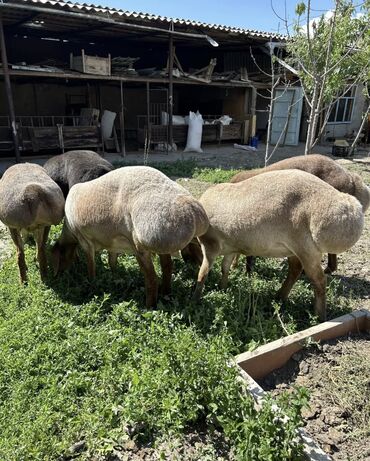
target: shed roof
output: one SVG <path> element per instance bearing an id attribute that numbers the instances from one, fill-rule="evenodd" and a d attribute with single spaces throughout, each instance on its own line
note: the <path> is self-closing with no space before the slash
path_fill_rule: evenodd
<path id="1" fill-rule="evenodd" d="M 27 6 L 31 7 L 41 7 L 47 10 L 58 10 L 72 13 L 82 13 L 99 18 L 110 18 L 120 22 L 150 26 L 154 26 L 167 31 L 172 22 L 177 30 L 216 34 L 217 38 L 245 41 L 247 38 L 266 41 L 270 39 L 277 40 L 284 40 L 285 36 L 279 34 L 250 29 L 218 24 L 212 24 L 188 19 L 174 18 L 142 12 L 129 11 L 84 3 L 78 3 L 69 1 L 55 0 L 3 0 L 0 4 L 1 10 L 7 12 L 7 4 L 10 12 L 12 5 L 18 6 L 17 13 L 13 12 L 13 18 L 8 14 L 4 14 L 4 19 L 8 25 L 25 25 L 27 21 L 22 21 L 21 12 L 24 11 L 23 19 L 27 19 Z"/>

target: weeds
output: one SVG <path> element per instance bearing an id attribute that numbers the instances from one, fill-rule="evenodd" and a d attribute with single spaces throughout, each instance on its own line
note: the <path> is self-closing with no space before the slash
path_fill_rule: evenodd
<path id="1" fill-rule="evenodd" d="M 207 182 L 215 183 L 219 183 L 228 182 L 236 174 L 242 170 L 231 169 L 227 170 L 219 168 L 196 168 L 193 174 L 193 178 Z"/>
<path id="2" fill-rule="evenodd" d="M 197 306 L 187 301 L 194 279 L 194 269 L 176 260 L 173 297 L 160 303 L 157 311 L 146 310 L 142 307 L 144 299 L 143 280 L 134 258 L 127 256 L 121 258 L 117 273 L 113 275 L 108 269 L 105 254 L 99 262 L 96 283 L 86 281 L 86 269 L 83 256 L 71 272 L 42 284 L 34 261 L 34 247 L 26 251 L 30 280 L 28 286 L 19 286 L 15 258 L 6 261 L 0 273 L 0 402 L 0 458 L 8 460 L 55 460 L 67 452 L 69 446 L 82 440 L 87 445 L 80 459 L 90 459 L 94 456 L 108 456 L 113 446 L 121 446 L 129 439 L 150 443 L 168 434 L 177 435 L 203 419 L 209 428 L 221 427 L 233 446 L 237 457 L 248 460 L 266 460 L 294 459 L 301 450 L 294 429 L 300 424 L 299 409 L 305 400 L 296 395 L 301 404 L 294 407 L 290 400 L 282 403 L 282 412 L 291 418 L 285 427 L 270 423 L 271 402 L 267 402 L 260 413 L 256 411 L 251 400 L 243 391 L 237 381 L 235 369 L 226 365 L 229 356 L 285 334 L 274 315 L 275 304 L 270 295 L 280 282 L 282 270 L 277 262 L 258 261 L 255 275 L 248 280 L 241 269 L 232 272 L 229 290 L 218 291 L 219 262 L 211 274 L 202 304 Z M 279 312 L 283 323 L 291 332 L 314 321 L 309 308 L 302 308 L 313 295 L 305 282 L 300 282 L 288 307 Z M 341 305 L 341 298 L 335 295 L 335 303 Z"/>
<path id="3" fill-rule="evenodd" d="M 2 308 L 0 322 L 0 397 L 1 401 L 0 424 L 0 458 L 8 460 L 55 460 L 66 453 L 72 444 L 84 440 L 85 450 L 79 459 L 108 455 L 113 446 L 122 445 L 130 438 L 147 442 L 168 434 L 177 434 L 203 418 L 209 427 L 221 427 L 242 459 L 263 460 L 262 454 L 253 454 L 244 437 L 250 430 L 253 443 L 267 447 L 266 431 L 278 441 L 281 436 L 265 427 L 265 413 L 256 411 L 249 396 L 244 393 L 236 377 L 236 370 L 226 365 L 231 354 L 247 342 L 241 323 L 246 311 L 250 322 L 254 322 L 258 308 L 238 303 L 230 293 L 211 292 L 202 307 L 192 306 L 181 293 L 187 291 L 190 280 L 181 281 L 181 268 L 185 273 L 188 269 L 179 262 L 180 272 L 175 281 L 181 295 L 152 312 L 141 308 L 143 298 L 142 281 L 134 260 L 125 256 L 115 279 L 103 263 L 98 264 L 98 277 L 95 285 L 85 281 L 84 261 L 80 261 L 71 274 L 66 274 L 59 280 L 50 279 L 47 286 L 41 283 L 34 262 L 34 247 L 26 251 L 30 280 L 28 286 L 19 286 L 16 264 L 13 259 L 6 261 L 0 273 L 0 300 Z M 288 444 L 294 453 L 301 451 L 293 433 L 287 432 L 274 449 L 273 459 L 280 459 Z M 126 292 L 121 287 L 129 286 L 131 277 L 136 280 Z M 285 404 L 283 412 L 291 412 L 291 404 Z M 267 413 L 271 405 L 268 401 L 264 407 Z M 207 313 L 210 303 L 217 306 Z M 271 323 L 269 336 L 275 336 Z M 132 299 L 122 302 L 122 295 Z M 232 300 L 231 308 L 227 309 L 228 300 Z M 294 417 L 299 418 L 298 410 Z"/>

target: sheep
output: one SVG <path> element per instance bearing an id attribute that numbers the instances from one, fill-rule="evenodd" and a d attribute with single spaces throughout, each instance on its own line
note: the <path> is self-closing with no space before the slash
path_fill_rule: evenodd
<path id="1" fill-rule="evenodd" d="M 11 237 L 17 249 L 20 278 L 22 283 L 27 283 L 27 269 L 24 252 L 24 244 L 20 231 L 25 230 L 34 235 L 37 247 L 37 256 L 41 278 L 44 279 L 47 273 L 46 243 L 51 225 L 59 224 L 63 218 L 65 201 L 61 190 L 57 184 L 52 180 L 41 166 L 36 164 L 25 163 L 12 166 L 6 170 L 0 182 L 0 219 L 9 229 Z"/>
<path id="2" fill-rule="evenodd" d="M 370 202 L 370 190 L 364 183 L 358 174 L 349 172 L 329 157 L 317 154 L 312 154 L 305 156 L 297 156 L 283 160 L 261 169 L 239 172 L 229 181 L 232 183 L 240 182 L 260 174 L 272 171 L 292 169 L 298 169 L 313 174 L 332 186 L 339 191 L 352 195 L 360 201 L 364 212 L 368 209 Z M 328 264 L 325 272 L 329 274 L 337 270 L 337 255 L 328 253 Z M 247 272 L 251 271 L 253 267 L 253 258 L 248 256 L 246 266 Z"/>
<path id="3" fill-rule="evenodd" d="M 113 166 L 94 151 L 86 150 L 73 150 L 60 155 L 55 156 L 46 161 L 44 167 L 49 176 L 59 185 L 63 192 L 65 198 L 66 198 L 70 189 L 73 185 L 95 179 L 113 170 Z"/>
<path id="4" fill-rule="evenodd" d="M 199 200 L 209 217 L 209 228 L 205 234 L 198 237 L 203 255 L 203 261 L 199 271 L 194 299 L 199 300 L 208 273 L 218 255 L 223 254 L 221 288 L 226 288 L 229 270 L 235 254 L 269 257 L 288 257 L 289 267 L 288 275 L 278 293 L 281 299 L 286 300 L 290 291 L 303 269 L 313 285 L 315 296 L 315 311 L 322 321 L 326 316 L 326 277 L 321 266 L 321 257 L 324 252 L 338 254 L 352 247 L 360 237 L 364 223 L 363 209 L 359 201 L 350 195 L 342 193 L 320 179 L 308 173 L 297 170 L 285 170 L 266 173 L 238 183 L 226 183 L 213 186 L 204 193 Z"/>
<path id="5" fill-rule="evenodd" d="M 208 227 L 208 218 L 201 204 L 185 189 L 154 168 L 143 166 L 121 167 L 95 180 L 85 183 L 77 184 L 72 187 L 66 200 L 64 225 L 61 237 L 52 250 L 55 274 L 71 265 L 78 243 L 86 253 L 89 279 L 95 278 L 95 250 L 107 249 L 109 253 L 109 265 L 114 269 L 118 254 L 122 252 L 133 252 L 144 275 L 146 291 L 146 307 L 155 306 L 157 299 L 158 283 L 151 256 L 153 252 L 159 255 L 162 269 L 162 294 L 169 293 L 170 289 L 172 269 L 171 255 L 185 247 L 192 239 L 205 233 Z"/>

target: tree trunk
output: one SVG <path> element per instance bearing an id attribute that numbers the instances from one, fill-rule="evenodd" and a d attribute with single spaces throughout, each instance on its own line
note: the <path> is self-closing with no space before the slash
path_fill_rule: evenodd
<path id="1" fill-rule="evenodd" d="M 320 91 L 319 80 L 315 80 L 314 88 L 311 102 L 310 115 L 308 123 L 308 127 L 306 143 L 305 148 L 305 155 L 310 154 L 311 150 L 314 143 L 319 113 L 320 113 L 318 105 L 320 101 Z"/>

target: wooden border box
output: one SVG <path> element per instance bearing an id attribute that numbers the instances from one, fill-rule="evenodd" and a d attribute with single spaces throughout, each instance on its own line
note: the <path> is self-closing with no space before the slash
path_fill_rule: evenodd
<path id="1" fill-rule="evenodd" d="M 274 370 L 279 368 L 286 364 L 293 354 L 302 349 L 310 340 L 319 341 L 323 341 L 343 336 L 349 333 L 370 332 L 370 311 L 362 309 L 329 321 L 323 323 L 264 345 L 251 352 L 245 352 L 235 357 L 236 364 L 239 366 L 240 373 L 247 385 L 249 392 L 257 403 L 261 401 L 265 396 L 265 392 L 258 384 L 255 380 L 262 378 Z M 307 460 L 312 461 L 330 461 L 333 459 L 328 455 L 317 445 L 315 441 L 308 436 L 304 429 L 300 429 L 300 435 L 304 444 L 304 453 Z"/>

